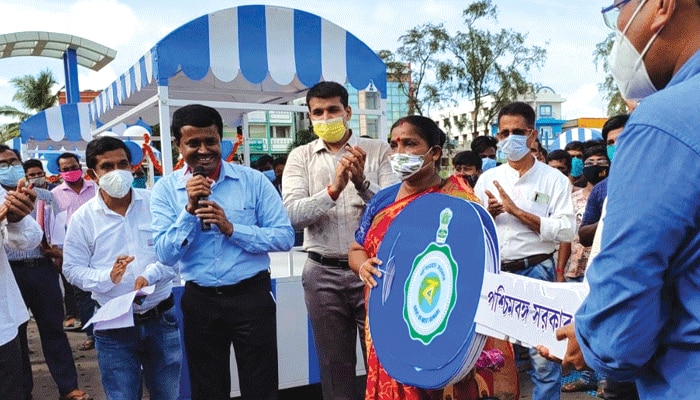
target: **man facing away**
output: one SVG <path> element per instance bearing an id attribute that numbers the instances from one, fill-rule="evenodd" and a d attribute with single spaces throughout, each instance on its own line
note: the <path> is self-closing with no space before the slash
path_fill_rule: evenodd
<path id="1" fill-rule="evenodd" d="M 534 110 L 527 103 L 515 102 L 504 107 L 498 114 L 498 129 L 499 149 L 507 159 L 506 163 L 484 172 L 476 184 L 475 192 L 495 220 L 502 259 L 501 270 L 537 279 L 549 281 L 563 281 L 563 271 L 555 271 L 554 253 L 558 242 L 570 242 L 574 236 L 575 225 L 570 182 L 560 171 L 537 161 L 530 151 L 537 135 Z M 533 383 L 533 400 L 560 399 L 561 366 L 545 359 L 533 348 L 530 352 L 532 367 L 531 376 Z"/>
<path id="2" fill-rule="evenodd" d="M 352 114 L 348 101 L 348 91 L 337 82 L 320 82 L 308 90 L 306 98 L 312 127 L 319 139 L 291 151 L 284 169 L 282 191 L 285 206 L 295 228 L 304 230 L 304 248 L 308 253 L 302 276 L 306 305 L 312 327 L 314 342 L 320 367 L 323 396 L 326 400 L 355 399 L 356 353 L 356 339 L 359 332 L 362 349 L 365 353 L 364 330 L 365 320 L 364 285 L 348 267 L 347 254 L 366 202 L 381 188 L 398 181 L 387 160 L 391 150 L 385 141 L 355 137 L 347 126 Z"/>
<path id="3" fill-rule="evenodd" d="M 700 115 L 697 111 L 700 98 L 700 4 L 697 0 L 643 0 L 639 1 L 619 1 L 602 11 L 606 24 L 619 33 L 611 55 L 611 70 L 623 97 L 629 100 L 641 100 L 617 140 L 617 146 L 608 181 L 606 214 L 603 218 L 601 250 L 588 268 L 586 275 L 591 291 L 575 315 L 575 323 L 562 328 L 556 333 L 559 338 L 569 338 L 563 364 L 579 368 L 590 367 L 609 378 L 621 381 L 635 380 L 641 399 L 697 399 L 700 379 L 700 214 L 700 136 L 697 131 Z M 660 177 L 666 190 L 660 190 L 659 180 L 647 177 Z M 640 149 L 653 149 L 640 156 Z"/>
<path id="4" fill-rule="evenodd" d="M 23 399 L 25 395 L 23 388 L 23 363 L 19 332 L 19 328 L 30 319 L 25 305 L 6 256 L 5 248 L 11 248 L 19 250 L 29 250 L 38 246 L 42 238 L 42 231 L 38 224 L 31 218 L 25 218 L 33 210 L 36 193 L 25 186 L 22 180 L 14 190 L 8 192 L 0 186 L 0 197 L 2 201 L 0 208 L 0 238 L 4 246 L 0 246 L 0 399 Z"/>
<path id="5" fill-rule="evenodd" d="M 186 163 L 186 167 L 160 179 L 154 187 L 151 202 L 153 234 L 158 258 L 165 264 L 179 263 L 181 275 L 186 282 L 181 303 L 184 323 L 184 340 L 194 400 L 228 400 L 230 396 L 230 349 L 233 344 L 238 371 L 242 400 L 277 400 L 278 382 L 276 304 L 271 292 L 269 251 L 289 251 L 294 244 L 294 232 L 279 195 L 270 181 L 262 173 L 243 166 L 223 162 L 221 158 L 222 117 L 214 108 L 193 104 L 177 109 L 172 118 L 171 133 Z"/>
<path id="6" fill-rule="evenodd" d="M 71 348 L 66 334 L 63 329 L 64 309 L 58 271 L 52 262 L 52 257 L 60 257 L 61 251 L 50 245 L 50 234 L 43 234 L 41 243 L 32 249 L 18 250 L 8 246 L 5 250 L 14 276 L 26 305 L 31 311 L 37 326 L 46 363 L 61 397 L 74 400 L 90 398 L 87 394 L 78 388 L 78 378 Z M 25 179 L 25 169 L 17 152 L 4 145 L 0 145 L 0 183 L 5 190 L 16 188 L 19 181 Z M 34 187 L 37 197 L 36 206 L 30 215 L 46 233 L 52 231 L 52 216 L 58 211 L 53 196 L 48 190 Z M 33 377 L 27 334 L 27 323 L 20 325 L 19 334 L 22 354 L 23 392 L 22 399 L 32 399 Z"/>
<path id="7" fill-rule="evenodd" d="M 173 267 L 161 264 L 156 259 L 150 227 L 151 214 L 149 209 L 150 191 L 130 187 L 133 180 L 128 149 L 122 140 L 112 137 L 100 137 L 89 142 L 86 148 L 86 161 L 90 177 L 99 183 L 99 193 L 73 214 L 64 243 L 64 273 L 71 283 L 90 293 L 100 307 L 116 297 L 154 284 L 154 292 L 133 305 L 134 327 L 94 330 L 97 354 L 103 387 L 108 399 L 141 399 L 141 382 L 145 381 L 151 399 L 168 400 L 176 399 L 178 395 L 181 357 L 180 340 L 172 290 L 172 280 L 176 275 Z"/>

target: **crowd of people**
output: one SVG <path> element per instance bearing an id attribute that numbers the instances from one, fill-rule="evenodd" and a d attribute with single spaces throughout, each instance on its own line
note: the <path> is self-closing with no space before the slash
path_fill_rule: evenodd
<path id="1" fill-rule="evenodd" d="M 619 32 L 610 66 L 624 98 L 641 102 L 633 113 L 610 118 L 603 128 L 603 141 L 571 142 L 564 150 L 547 153 L 538 142 L 534 109 L 522 102 L 508 104 L 498 112 L 496 137 L 477 137 L 469 151 L 454 156 L 455 175 L 440 175 L 440 161 L 446 137 L 432 119 L 409 115 L 393 123 L 388 142 L 355 136 L 347 126 L 352 113 L 345 87 L 335 82 L 321 82 L 310 89 L 306 97 L 312 129 L 319 139 L 294 149 L 287 159 L 260 161 L 258 171 L 221 160 L 223 121 L 215 108 L 194 104 L 175 110 L 170 132 L 187 166 L 160 179 L 152 190 L 137 188 L 128 149 L 117 137 L 92 139 L 85 150 L 86 180 L 77 155 L 66 153 L 56 160 L 63 183 L 49 188 L 40 160 L 21 161 L 19 152 L 0 145 L 0 217 L 3 245 L 0 261 L 0 399 L 32 399 L 32 380 L 26 329 L 30 309 L 37 323 L 45 358 L 62 400 L 85 400 L 91 397 L 80 388 L 64 326 L 86 321 L 94 310 L 121 295 L 150 286 L 152 293 L 134 299 L 132 327 L 88 330 L 84 349 L 96 348 L 103 388 L 109 399 L 139 399 L 144 382 L 151 399 L 177 399 L 183 356 L 187 356 L 193 399 L 230 399 L 230 347 L 234 348 L 242 399 L 277 399 L 278 385 L 276 306 L 271 290 L 269 251 L 287 251 L 294 245 L 295 230 L 305 230 L 303 246 L 308 255 L 301 279 L 320 370 L 324 399 L 354 399 L 357 336 L 360 340 L 366 371 L 365 400 L 477 399 L 497 395 L 498 384 L 511 379 L 507 374 L 490 373 L 516 361 L 511 344 L 488 341 L 484 353 L 501 360 L 488 372 L 479 365 L 454 387 L 431 390 L 406 385 L 390 376 L 376 355 L 366 303 L 383 272 L 378 250 L 390 224 L 403 208 L 424 194 L 441 193 L 482 204 L 495 221 L 500 249 L 501 271 L 553 282 L 589 282 L 590 291 L 572 323 L 557 330 L 557 339 L 568 339 L 566 355 L 559 361 L 543 346 L 528 350 L 534 399 L 559 399 L 561 391 L 596 390 L 604 380 L 600 396 L 612 399 L 693 399 L 700 364 L 697 303 L 700 257 L 699 138 L 694 132 L 700 75 L 700 3 L 696 0 L 622 0 L 604 10 L 607 25 Z M 177 273 L 185 282 L 181 305 L 184 325 L 182 350 L 172 287 Z M 561 387 L 562 367 L 583 370 L 580 380 Z M 77 305 L 63 298 L 68 297 L 71 289 Z M 673 190 L 659 190 L 659 181 Z"/>

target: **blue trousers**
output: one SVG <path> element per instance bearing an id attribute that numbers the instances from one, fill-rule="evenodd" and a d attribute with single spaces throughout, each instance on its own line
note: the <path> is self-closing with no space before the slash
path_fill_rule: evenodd
<path id="1" fill-rule="evenodd" d="M 60 276 L 49 259 L 44 259 L 33 266 L 27 266 L 21 262 L 9 262 L 26 306 L 30 309 L 36 322 L 46 363 L 61 395 L 67 394 L 78 387 L 77 374 L 69 341 L 63 329 L 63 299 L 59 282 Z M 29 398 L 33 388 L 33 381 L 27 337 L 27 323 L 19 328 L 19 338 L 22 352 L 24 381 L 23 386 L 25 398 Z"/>

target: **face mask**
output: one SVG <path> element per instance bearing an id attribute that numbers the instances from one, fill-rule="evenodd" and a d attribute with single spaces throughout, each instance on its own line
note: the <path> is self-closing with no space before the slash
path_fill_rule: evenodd
<path id="1" fill-rule="evenodd" d="M 496 161 L 497 160 L 486 157 L 482 158 L 482 171 L 485 171 L 491 168 L 496 167 Z"/>
<path id="2" fill-rule="evenodd" d="M 424 165 L 425 155 L 429 154 L 432 149 L 431 149 L 424 155 L 418 155 L 398 153 L 394 154 L 389 157 L 390 164 L 393 172 L 403 181 L 414 175 L 423 168 Z"/>
<path id="3" fill-rule="evenodd" d="M 613 160 L 613 158 L 615 154 L 616 149 L 616 145 L 608 145 L 606 148 L 608 157 L 611 163 Z"/>
<path id="4" fill-rule="evenodd" d="M 35 187 L 42 187 L 44 186 L 46 182 L 45 177 L 36 177 L 38 178 L 33 178 L 28 180 L 30 184 L 31 184 Z"/>
<path id="5" fill-rule="evenodd" d="M 644 63 L 643 58 L 651 46 L 663 27 L 656 32 L 645 46 L 640 54 L 625 35 L 634 19 L 646 1 L 642 1 L 633 14 L 622 32 L 617 31 L 617 38 L 611 51 L 609 61 L 611 72 L 617 84 L 623 98 L 629 100 L 639 100 L 654 93 L 658 90 L 653 84 L 650 79 Z"/>
<path id="6" fill-rule="evenodd" d="M 144 176 L 140 177 L 138 177 L 133 179 L 132 187 L 136 188 L 140 188 L 145 189 L 146 187 L 146 177 Z"/>
<path id="7" fill-rule="evenodd" d="M 24 170 L 22 164 L 17 166 L 10 166 L 10 167 L 0 171 L 0 184 L 7 187 L 16 187 L 17 183 L 24 177 Z"/>
<path id="8" fill-rule="evenodd" d="M 518 161 L 524 158 L 530 151 L 529 147 L 527 145 L 528 136 L 510 134 L 508 137 L 498 143 L 498 148 L 509 161 Z"/>
<path id="9" fill-rule="evenodd" d="M 324 141 L 328 143 L 336 143 L 342 139 L 345 133 L 346 129 L 344 117 L 338 117 L 333 119 L 323 120 L 318 120 L 312 121 L 313 132 Z"/>
<path id="10" fill-rule="evenodd" d="M 98 183 L 101 189 L 105 191 L 110 197 L 118 199 L 124 198 L 128 193 L 132 186 L 133 176 L 131 172 L 127 170 L 113 170 L 100 177 Z"/>
<path id="11" fill-rule="evenodd" d="M 475 174 L 476 175 L 462 175 L 462 177 L 472 188 L 476 185 L 477 179 L 478 181 L 479 176 Z"/>
<path id="12" fill-rule="evenodd" d="M 581 176 L 583 172 L 583 161 L 577 157 L 573 157 L 572 160 L 571 176 L 575 178 L 577 178 Z"/>
<path id="13" fill-rule="evenodd" d="M 593 166 L 587 166 L 583 168 L 583 174 L 587 182 L 589 182 L 595 185 L 607 177 L 609 170 L 609 166 L 603 166 L 595 165 Z"/>
<path id="14" fill-rule="evenodd" d="M 79 181 L 82 177 L 83 173 L 81 169 L 77 169 L 79 170 L 74 170 L 70 171 L 60 172 L 60 175 L 64 181 L 72 183 L 75 182 Z"/>

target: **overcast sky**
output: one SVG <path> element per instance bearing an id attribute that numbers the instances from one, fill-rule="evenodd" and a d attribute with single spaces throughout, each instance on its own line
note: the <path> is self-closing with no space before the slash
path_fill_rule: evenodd
<path id="1" fill-rule="evenodd" d="M 202 15 L 223 9 L 248 4 L 269 4 L 300 9 L 320 16 L 346 29 L 375 50 L 385 49 L 394 50 L 398 47 L 398 38 L 408 30 L 424 23 L 444 23 L 451 32 L 464 29 L 461 12 L 470 2 L 463 0 L 285 0 L 230 1 L 214 0 L 0 0 L 0 34 L 36 30 L 66 33 L 83 37 L 117 50 L 117 59 L 97 73 L 79 66 L 79 89 L 102 90 L 131 66 L 158 41 L 178 27 Z M 604 25 L 599 11 L 612 0 L 575 1 L 571 0 L 493 0 L 498 7 L 498 26 L 528 34 L 527 44 L 545 46 L 548 52 L 546 65 L 540 70 L 532 72 L 531 81 L 550 87 L 564 98 L 563 113 L 565 119 L 606 116 L 597 86 L 603 79 L 602 71 L 596 69 L 592 55 L 596 44 L 603 40 L 610 31 Z M 0 105 L 12 105 L 13 87 L 8 83 L 11 78 L 28 74 L 35 75 L 48 67 L 62 86 L 64 78 L 61 60 L 35 57 L 0 58 Z"/>

